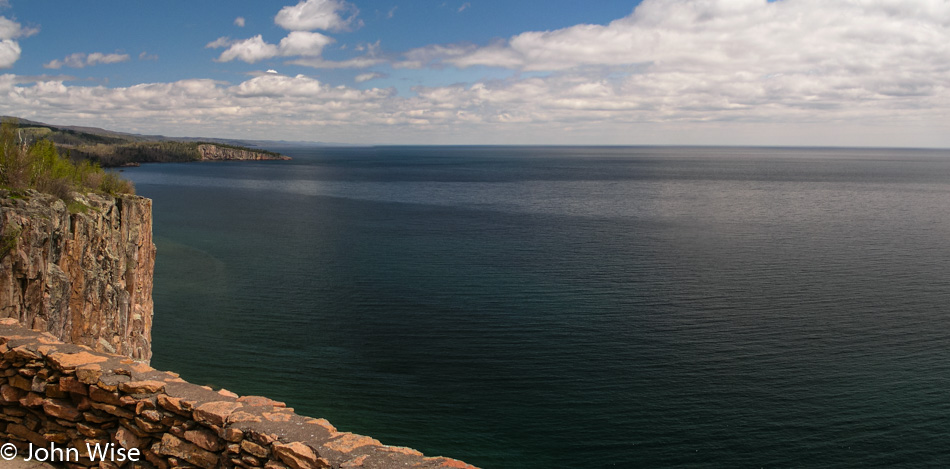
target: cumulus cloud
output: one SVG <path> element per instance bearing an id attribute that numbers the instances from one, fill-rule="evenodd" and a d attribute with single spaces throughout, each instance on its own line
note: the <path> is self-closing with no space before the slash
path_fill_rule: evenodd
<path id="1" fill-rule="evenodd" d="M 21 49 L 19 45 L 16 41 L 8 39 L 0 40 L 0 68 L 10 68 L 19 58 L 21 53 Z"/>
<path id="2" fill-rule="evenodd" d="M 280 54 L 284 56 L 319 56 L 325 46 L 333 42 L 333 39 L 317 32 L 293 31 L 280 41 L 279 48 Z"/>
<path id="3" fill-rule="evenodd" d="M 333 42 L 333 39 L 319 33 L 302 31 L 292 31 L 276 45 L 268 43 L 263 40 L 261 34 L 245 40 L 233 40 L 227 37 L 222 37 L 206 45 L 206 48 L 227 48 L 216 61 L 225 62 L 240 60 L 251 63 L 280 56 L 316 57 L 320 56 L 324 47 Z"/>
<path id="4" fill-rule="evenodd" d="M 246 22 L 245 18 L 243 17 L 236 17 L 233 24 L 239 27 L 244 27 Z"/>
<path id="5" fill-rule="evenodd" d="M 285 29 L 293 31 L 306 31 L 317 30 L 336 31 L 348 29 L 355 20 L 359 10 L 353 5 L 341 0 L 303 0 L 294 6 L 287 6 L 281 9 L 275 17 L 275 23 Z"/>
<path id="6" fill-rule="evenodd" d="M 243 40 L 232 41 L 225 38 L 221 38 L 207 45 L 208 48 L 228 47 L 219 57 L 216 61 L 223 62 L 228 62 L 236 59 L 249 63 L 254 63 L 258 61 L 268 59 L 277 56 L 279 52 L 278 46 L 267 43 L 263 40 L 262 35 L 258 35 L 251 38 Z"/>
<path id="7" fill-rule="evenodd" d="M 0 68 L 10 68 L 19 58 L 21 53 L 21 49 L 16 39 L 23 37 L 28 37 L 38 32 L 37 28 L 24 28 L 18 23 L 3 16 L 0 16 Z"/>
<path id="8" fill-rule="evenodd" d="M 53 69 L 58 69 L 64 66 L 72 68 L 82 68 L 102 64 L 110 64 L 128 61 L 131 57 L 127 54 L 119 54 L 115 53 L 107 54 L 96 52 L 94 53 L 75 53 L 68 56 L 61 60 L 57 59 L 51 61 L 43 65 L 44 68 Z"/>

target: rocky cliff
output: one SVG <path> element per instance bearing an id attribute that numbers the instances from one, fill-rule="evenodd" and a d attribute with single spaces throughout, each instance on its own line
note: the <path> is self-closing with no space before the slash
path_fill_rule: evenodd
<path id="1" fill-rule="evenodd" d="M 115 198 L 90 194 L 81 196 L 69 205 L 52 196 L 31 191 L 18 196 L 0 189 L 0 318 L 14 318 L 24 326 L 49 332 L 62 341 L 89 346 L 96 350 L 147 360 L 151 357 L 152 283 L 156 247 L 152 241 L 151 200 L 134 196 Z"/>
<path id="2" fill-rule="evenodd" d="M 198 150 L 201 155 L 201 160 L 223 161 L 224 160 L 290 160 L 291 158 L 286 156 L 271 152 L 256 151 L 238 148 L 209 144 L 198 144 Z"/>

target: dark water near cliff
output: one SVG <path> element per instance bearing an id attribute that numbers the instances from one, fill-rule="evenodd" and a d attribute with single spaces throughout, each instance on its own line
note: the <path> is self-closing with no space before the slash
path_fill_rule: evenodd
<path id="1" fill-rule="evenodd" d="M 142 195 L 153 198 L 158 256 L 155 290 L 154 366 L 176 370 L 191 381 L 284 400 L 303 414 L 326 417 L 340 428 L 491 468 L 616 467 L 786 467 L 945 466 L 950 464 L 950 153 L 925 151 L 633 148 L 412 148 L 289 149 L 295 161 L 148 165 L 126 171 Z"/>

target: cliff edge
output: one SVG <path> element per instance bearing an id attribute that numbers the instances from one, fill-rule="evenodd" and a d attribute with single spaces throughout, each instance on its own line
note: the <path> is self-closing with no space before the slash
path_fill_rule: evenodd
<path id="1" fill-rule="evenodd" d="M 152 283 L 156 250 L 152 240 L 151 199 L 134 196 L 115 198 L 93 194 L 79 195 L 68 205 L 54 196 L 31 191 L 19 195 L 0 189 L 0 318 L 13 318 L 26 327 L 48 332 L 62 341 L 88 346 L 97 351 L 118 354 L 146 361 L 151 358 L 151 329 L 153 312 Z"/>

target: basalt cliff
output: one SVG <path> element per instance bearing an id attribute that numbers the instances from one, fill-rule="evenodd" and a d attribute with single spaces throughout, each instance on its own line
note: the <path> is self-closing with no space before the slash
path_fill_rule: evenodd
<path id="1" fill-rule="evenodd" d="M 0 317 L 13 318 L 26 327 L 46 331 L 63 341 L 88 346 L 95 350 L 146 360 L 151 357 L 152 279 L 156 251 L 152 240 L 151 199 L 133 196 L 115 198 L 92 194 L 80 195 L 69 205 L 52 196 L 31 191 L 17 197 L 0 190 Z"/>

